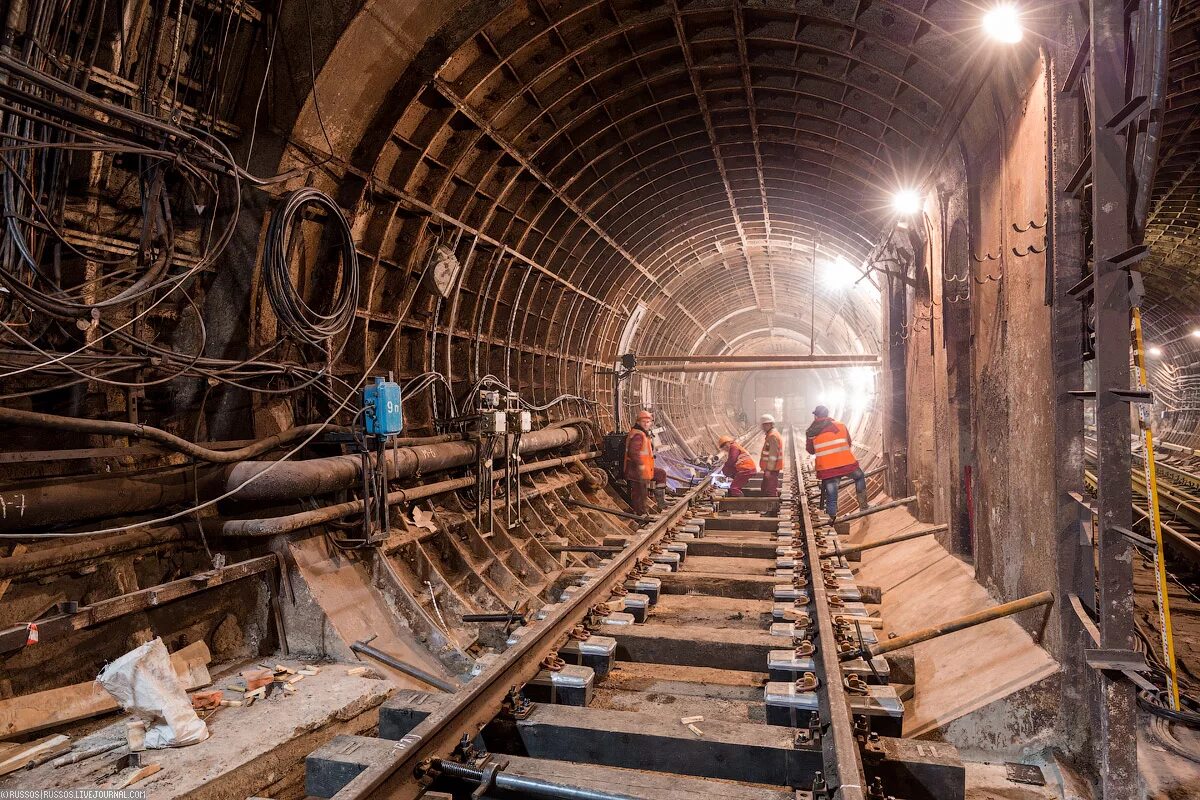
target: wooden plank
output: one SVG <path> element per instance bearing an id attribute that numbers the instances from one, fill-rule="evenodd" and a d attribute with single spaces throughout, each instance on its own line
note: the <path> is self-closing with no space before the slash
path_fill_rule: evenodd
<path id="1" fill-rule="evenodd" d="M 63 753 L 71 748 L 69 737 L 62 735 L 52 735 L 27 744 L 12 746 L 0 752 L 0 776 L 6 775 L 33 763 L 47 760 Z"/>
<path id="2" fill-rule="evenodd" d="M 0 701 L 0 740 L 85 719 L 119 710 L 119 704 L 95 680 Z M 202 641 L 186 646 L 170 656 L 172 665 L 184 689 L 190 690 L 212 683 L 206 666 L 212 658 L 208 646 Z"/>
<path id="3" fill-rule="evenodd" d="M 75 612 L 36 620 L 39 641 L 44 642 L 61 638 L 74 632 L 129 614 L 147 610 L 191 595 L 273 569 L 278 564 L 276 556 L 270 555 L 237 563 L 181 579 L 99 601 L 90 605 L 81 607 Z M 0 631 L 0 653 L 18 650 L 26 646 L 28 624 L 21 624 Z"/>

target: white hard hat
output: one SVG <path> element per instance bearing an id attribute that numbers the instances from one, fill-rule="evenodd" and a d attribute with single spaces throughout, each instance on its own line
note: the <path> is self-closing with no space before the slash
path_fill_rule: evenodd
<path id="1" fill-rule="evenodd" d="M 763 414 L 760 419 L 760 423 L 775 423 L 774 417 L 770 414 Z"/>

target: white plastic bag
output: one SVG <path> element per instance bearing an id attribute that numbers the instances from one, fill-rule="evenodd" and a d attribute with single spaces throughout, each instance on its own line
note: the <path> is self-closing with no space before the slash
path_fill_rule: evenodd
<path id="1" fill-rule="evenodd" d="M 191 701 L 176 675 L 165 646 L 159 637 L 124 655 L 106 666 L 96 679 L 118 702 L 127 711 L 146 721 L 147 727 L 145 742 L 147 748 L 154 749 L 192 745 L 206 740 L 209 734 L 206 726 L 191 707 Z"/>

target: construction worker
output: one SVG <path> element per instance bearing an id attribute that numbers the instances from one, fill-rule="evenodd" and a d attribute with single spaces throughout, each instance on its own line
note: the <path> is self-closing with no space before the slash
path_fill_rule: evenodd
<path id="1" fill-rule="evenodd" d="M 666 481 L 665 470 L 656 469 L 651 434 L 653 418 L 651 411 L 644 409 L 638 413 L 635 424 L 627 436 L 624 460 L 624 476 L 629 481 L 632 511 L 642 516 L 647 513 L 647 502 L 654 485 L 663 485 Z"/>
<path id="2" fill-rule="evenodd" d="M 813 410 L 814 421 L 806 431 L 806 451 L 815 456 L 816 475 L 820 483 L 827 513 L 832 520 L 837 516 L 838 492 L 841 479 L 848 476 L 855 482 L 859 511 L 868 509 L 865 476 L 852 450 L 852 441 L 847 427 L 842 423 L 831 418 L 827 407 L 820 405 Z"/>
<path id="3" fill-rule="evenodd" d="M 760 465 L 764 475 L 762 485 L 762 496 L 777 497 L 780 493 L 780 480 L 784 462 L 782 436 L 775 426 L 775 421 L 773 416 L 769 414 L 763 414 L 760 419 L 761 427 L 765 435 L 764 443 L 760 456 Z"/>
<path id="4" fill-rule="evenodd" d="M 735 497 L 744 495 L 742 489 L 757 472 L 757 468 L 750 454 L 730 436 L 721 436 L 718 441 L 719 448 L 727 456 L 722 469 L 723 474 L 732 479 L 728 494 Z"/>

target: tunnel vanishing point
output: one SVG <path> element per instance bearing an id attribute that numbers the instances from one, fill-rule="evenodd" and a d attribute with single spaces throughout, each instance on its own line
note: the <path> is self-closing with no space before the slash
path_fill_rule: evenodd
<path id="1" fill-rule="evenodd" d="M 1 0 L 0 86 L 0 797 L 304 798 L 572 798 L 576 800 L 987 800 L 1200 798 L 1200 1 L 1178 0 Z"/>

